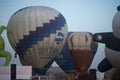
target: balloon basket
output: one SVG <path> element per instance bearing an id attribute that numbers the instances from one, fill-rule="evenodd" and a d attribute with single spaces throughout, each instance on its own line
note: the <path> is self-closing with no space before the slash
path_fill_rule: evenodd
<path id="1" fill-rule="evenodd" d="M 49 76 L 32 76 L 30 80 L 51 80 L 53 79 Z"/>
<path id="2" fill-rule="evenodd" d="M 0 66 L 0 80 L 30 80 L 30 79 L 32 75 L 32 66 L 18 66 L 15 64 L 11 64 L 11 66 Z"/>

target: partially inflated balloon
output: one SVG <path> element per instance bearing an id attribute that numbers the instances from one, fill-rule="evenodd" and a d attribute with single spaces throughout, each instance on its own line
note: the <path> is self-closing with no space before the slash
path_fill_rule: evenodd
<path id="1" fill-rule="evenodd" d="M 113 32 L 107 32 L 95 33 L 93 36 L 94 41 L 105 44 L 105 58 L 100 62 L 98 66 L 98 70 L 101 72 L 107 72 L 105 71 L 109 70 L 114 67 L 116 68 L 120 68 L 120 6 L 118 6 L 117 9 L 118 10 L 116 14 L 115 14 L 113 18 L 112 25 Z"/>
<path id="2" fill-rule="evenodd" d="M 90 66 L 94 57 L 95 54 L 97 50 L 98 44 L 92 40 L 92 34 L 88 32 L 74 32 L 76 33 L 72 33 L 69 37 L 68 42 L 68 46 L 73 59 L 78 72 L 81 73 L 82 72 L 86 72 Z"/>
<path id="3" fill-rule="evenodd" d="M 9 32 L 8 28 L 4 26 L 0 26 L 0 57 L 4 57 L 6 60 L 4 64 L 4 66 L 8 66 L 10 62 L 12 57 L 11 53 L 5 50 L 5 42 L 1 35 L 4 30 L 8 30 L 6 31 Z"/>
<path id="4" fill-rule="evenodd" d="M 65 19 L 60 12 L 56 11 L 55 9 L 43 6 L 29 6 L 31 7 L 26 7 L 19 10 L 12 15 L 9 21 L 8 26 L 11 30 L 13 32 L 9 33 L 8 34 L 8 38 L 12 46 L 17 53 L 20 57 L 22 64 L 27 65 L 32 65 L 34 71 L 40 75 L 44 75 L 46 71 L 49 68 L 57 54 L 60 53 L 61 50 L 64 45 L 65 41 L 66 41 L 67 33 L 67 27 Z"/>
<path id="5" fill-rule="evenodd" d="M 66 72 L 71 79 L 73 79 L 76 75 L 77 71 L 75 66 L 73 62 L 73 60 L 70 54 L 68 47 L 68 42 L 66 42 L 63 48 L 60 53 L 56 58 L 55 60 L 56 62 L 60 67 L 61 68 L 62 68 L 64 72 Z M 71 33 L 72 35 L 72 32 L 69 32 L 68 34 L 68 38 Z"/>

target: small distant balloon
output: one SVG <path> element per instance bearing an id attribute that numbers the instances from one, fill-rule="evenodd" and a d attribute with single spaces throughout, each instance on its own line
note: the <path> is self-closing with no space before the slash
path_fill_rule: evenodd
<path id="1" fill-rule="evenodd" d="M 61 50 L 64 45 L 65 41 L 66 41 L 67 33 L 67 26 L 66 21 L 62 14 L 56 10 L 52 8 L 44 6 L 30 6 L 21 9 L 15 12 L 11 17 L 8 23 L 8 27 L 10 28 L 12 32 L 8 34 L 8 38 L 12 47 L 14 48 L 15 52 L 19 55 L 21 63 L 24 65 L 30 65 L 33 67 L 33 71 L 38 74 L 40 75 L 44 75 L 54 60 L 54 59 L 58 53 L 60 53 Z"/>

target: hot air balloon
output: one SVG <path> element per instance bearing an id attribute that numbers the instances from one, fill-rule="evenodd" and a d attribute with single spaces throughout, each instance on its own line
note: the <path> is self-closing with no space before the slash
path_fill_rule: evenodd
<path id="1" fill-rule="evenodd" d="M 4 40 L 1 35 L 4 30 L 8 30 L 6 31 L 9 32 L 9 29 L 5 26 L 0 26 L 0 57 L 4 57 L 6 60 L 4 64 L 4 66 L 8 66 L 10 62 L 12 57 L 11 53 L 5 50 L 5 44 Z"/>
<path id="2" fill-rule="evenodd" d="M 98 44 L 92 40 L 92 33 L 86 32 L 75 32 L 73 33 L 69 36 L 68 43 L 69 50 L 73 59 L 75 65 L 77 69 L 79 75 L 82 73 L 87 72 L 87 71 L 91 64 L 93 60 L 95 54 L 97 50 Z"/>
<path id="3" fill-rule="evenodd" d="M 105 58 L 100 62 L 98 66 L 98 70 L 101 72 L 105 72 L 109 70 L 110 70 L 110 69 L 115 67 L 116 68 L 120 68 L 120 61 L 119 63 L 120 57 L 120 6 L 118 6 L 117 9 L 118 10 L 114 16 L 113 18 L 112 25 L 113 32 L 107 32 L 95 33 L 93 36 L 94 41 L 105 44 Z"/>
<path id="4" fill-rule="evenodd" d="M 63 48 L 60 53 L 59 55 L 58 53 L 58 55 L 55 59 L 56 62 L 62 70 L 66 73 L 67 73 L 67 74 L 71 79 L 75 79 L 73 78 L 75 77 L 77 72 L 76 68 L 74 64 L 71 56 L 68 48 L 68 42 L 66 42 Z M 72 32 L 68 32 L 68 38 L 71 33 L 72 35 Z"/>
<path id="5" fill-rule="evenodd" d="M 60 53 L 61 50 L 64 45 L 65 41 L 66 41 L 67 33 L 67 26 L 65 18 L 63 17 L 61 13 L 54 9 L 49 7 L 43 6 L 30 6 L 21 9 L 15 12 L 11 17 L 8 23 L 8 27 L 11 29 L 11 33 L 8 33 L 8 38 L 11 45 L 14 49 L 17 54 L 19 55 L 21 63 L 24 65 L 30 65 L 33 67 L 33 71 L 39 75 L 44 75 L 54 60 L 54 59 L 58 53 Z"/>

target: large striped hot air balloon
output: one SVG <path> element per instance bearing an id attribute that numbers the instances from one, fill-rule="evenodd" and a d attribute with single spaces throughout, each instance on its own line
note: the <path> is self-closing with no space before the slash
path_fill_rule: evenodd
<path id="1" fill-rule="evenodd" d="M 30 65 L 33 67 L 33 71 L 40 75 L 44 75 L 46 71 L 49 68 L 57 54 L 60 53 L 61 50 L 64 45 L 65 41 L 66 41 L 67 33 L 67 27 L 65 19 L 62 15 L 61 13 L 54 9 L 49 7 L 41 6 L 29 6 L 31 7 L 26 7 L 19 10 L 12 15 L 8 23 L 8 27 L 11 29 L 11 33 L 8 33 L 8 38 L 10 43 L 19 56 L 21 61 L 23 65 Z"/>
<path id="2" fill-rule="evenodd" d="M 87 71 L 91 64 L 95 54 L 97 50 L 98 44 L 92 40 L 92 33 L 86 32 L 76 32 L 72 33 L 69 37 L 68 42 L 68 46 L 73 59 L 75 65 L 79 74 L 83 73 Z"/>
<path id="3" fill-rule="evenodd" d="M 66 42 L 63 48 L 60 53 L 55 59 L 56 62 L 62 70 L 66 73 L 67 73 L 68 76 L 72 79 L 74 79 L 77 74 L 77 71 L 75 66 L 73 62 L 73 60 L 71 56 L 70 52 L 68 48 L 68 42 Z M 70 35 L 71 34 L 74 32 L 68 32 L 68 38 Z"/>

